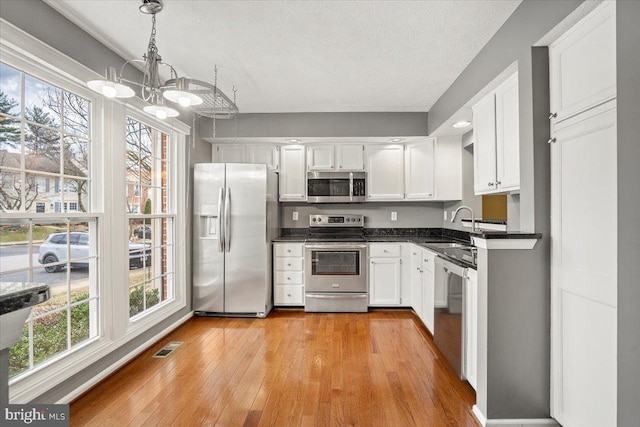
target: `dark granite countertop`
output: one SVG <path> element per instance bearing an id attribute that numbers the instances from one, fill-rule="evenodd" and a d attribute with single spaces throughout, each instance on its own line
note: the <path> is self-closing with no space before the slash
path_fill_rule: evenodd
<path id="1" fill-rule="evenodd" d="M 528 233 L 513 231 L 478 231 L 470 234 L 470 236 L 485 239 L 542 239 L 542 233 Z"/>
<path id="2" fill-rule="evenodd" d="M 0 282 L 0 315 L 2 315 L 38 304 L 49 299 L 50 295 L 49 286 L 43 283 L 21 282 Z"/>

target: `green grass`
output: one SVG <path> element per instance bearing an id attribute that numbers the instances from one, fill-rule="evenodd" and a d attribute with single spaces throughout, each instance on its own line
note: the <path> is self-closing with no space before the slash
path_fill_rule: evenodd
<path id="1" fill-rule="evenodd" d="M 26 242 L 28 239 L 28 226 L 24 225 L 10 225 L 6 226 L 0 226 L 0 243 L 17 242 Z M 66 227 L 44 226 L 33 226 L 33 240 L 36 241 L 45 239 L 49 234 L 66 230 Z"/>

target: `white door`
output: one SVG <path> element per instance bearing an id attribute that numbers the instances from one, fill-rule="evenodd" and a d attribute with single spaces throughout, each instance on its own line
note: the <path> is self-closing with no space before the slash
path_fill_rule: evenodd
<path id="1" fill-rule="evenodd" d="M 364 146 L 361 144 L 346 144 L 344 145 L 338 144 L 335 146 L 336 164 L 336 169 L 339 171 L 364 171 Z"/>
<path id="2" fill-rule="evenodd" d="M 246 155 L 248 163 L 261 164 L 266 164 L 269 169 L 278 171 L 279 161 L 279 151 L 277 145 L 264 145 L 261 144 L 257 145 L 246 145 Z"/>
<path id="3" fill-rule="evenodd" d="M 557 140 L 551 147 L 552 174 L 551 178 L 552 248 L 551 258 L 552 276 L 552 414 L 564 427 L 616 426 L 617 284 L 617 201 L 616 118 L 615 99 L 557 124 L 554 136 Z"/>
<path id="4" fill-rule="evenodd" d="M 400 275 L 401 271 L 400 267 L 401 263 L 399 258 L 370 258 L 369 281 L 369 289 L 370 305 L 392 306 L 401 304 L 400 285 Z"/>
<path id="5" fill-rule="evenodd" d="M 306 176 L 305 153 L 305 147 L 301 145 L 289 145 L 287 146 L 282 146 L 280 150 L 279 196 L 279 201 L 302 201 L 306 200 Z"/>
<path id="6" fill-rule="evenodd" d="M 374 145 L 366 147 L 365 152 L 367 171 L 367 200 L 400 200 L 404 199 L 404 146 L 400 145 Z"/>
<path id="7" fill-rule="evenodd" d="M 407 144 L 405 150 L 405 194 L 406 199 L 417 200 L 428 200 L 434 198 L 434 139 Z"/>
<path id="8" fill-rule="evenodd" d="M 213 161 L 217 163 L 242 163 L 246 162 L 245 155 L 245 145 L 219 145 L 214 148 L 213 157 L 214 157 Z"/>
<path id="9" fill-rule="evenodd" d="M 473 107 L 474 154 L 474 189 L 476 194 L 491 192 L 495 191 L 496 175 L 496 141 L 495 118 L 495 96 L 493 92 L 484 98 Z"/>
<path id="10" fill-rule="evenodd" d="M 519 165 L 520 161 L 519 146 L 520 142 L 519 133 L 519 107 L 518 84 L 518 74 L 516 73 L 496 89 L 495 93 L 496 105 L 496 173 L 497 177 L 496 188 L 501 191 L 513 191 L 519 189 L 520 185 L 520 170 Z"/>
<path id="11" fill-rule="evenodd" d="M 319 145 L 317 146 L 309 146 L 307 149 L 307 163 L 309 171 L 334 171 L 334 149 L 333 145 Z"/>

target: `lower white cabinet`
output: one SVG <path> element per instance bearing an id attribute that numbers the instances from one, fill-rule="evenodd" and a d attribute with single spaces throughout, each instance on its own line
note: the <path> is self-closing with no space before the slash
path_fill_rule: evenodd
<path id="1" fill-rule="evenodd" d="M 411 283 L 411 295 L 412 307 L 414 311 L 418 316 L 421 320 L 423 317 L 423 312 L 424 306 L 423 287 L 423 272 L 421 263 L 418 263 L 412 260 L 411 265 L 411 273 L 410 277 Z M 413 250 L 419 250 L 414 248 Z"/>
<path id="2" fill-rule="evenodd" d="M 421 319 L 429 331 L 433 334 L 434 332 L 434 290 L 435 280 L 434 265 L 436 254 L 430 251 L 422 249 L 422 286 L 423 310 Z"/>
<path id="3" fill-rule="evenodd" d="M 281 306 L 304 305 L 304 243 L 274 243 L 274 256 L 273 260 L 274 282 L 274 306 Z"/>
<path id="4" fill-rule="evenodd" d="M 464 327 L 465 333 L 464 340 L 465 344 L 464 365 L 464 375 L 471 386 L 476 390 L 477 384 L 477 334 L 478 312 L 477 271 L 468 268 L 464 283 L 465 289 L 465 323 Z"/>
<path id="5" fill-rule="evenodd" d="M 401 259 L 401 244 L 371 243 L 369 247 L 369 306 L 399 306 L 402 304 Z"/>

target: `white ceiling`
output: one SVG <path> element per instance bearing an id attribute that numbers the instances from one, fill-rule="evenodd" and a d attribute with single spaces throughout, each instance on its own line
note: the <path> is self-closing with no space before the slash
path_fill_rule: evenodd
<path id="1" fill-rule="evenodd" d="M 242 113 L 389 111 L 397 112 L 428 111 L 518 6 L 521 0 L 441 1 L 236 1 L 164 0 L 164 9 L 157 17 L 157 46 L 164 61 L 173 65 L 180 75 L 213 83 L 214 64 L 218 65 L 218 86 L 232 97 L 232 85 L 237 87 L 237 103 Z M 146 49 L 151 27 L 151 17 L 138 11 L 138 0 L 55 0 L 47 3 L 125 58 L 140 58 Z"/>

